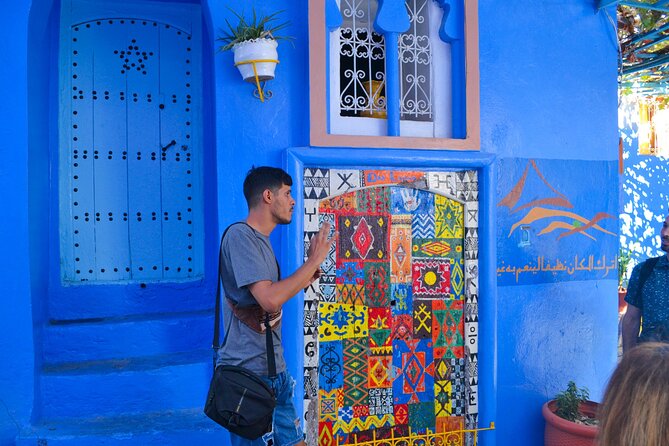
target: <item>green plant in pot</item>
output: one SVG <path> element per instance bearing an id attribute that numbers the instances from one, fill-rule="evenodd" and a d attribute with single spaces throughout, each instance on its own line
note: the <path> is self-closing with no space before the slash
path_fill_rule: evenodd
<path id="1" fill-rule="evenodd" d="M 277 40 L 292 40 L 292 37 L 279 34 L 290 24 L 286 21 L 279 21 L 278 17 L 282 10 L 267 15 L 259 14 L 253 9 L 251 18 L 247 19 L 243 14 L 230 10 L 237 19 L 237 24 L 233 25 L 226 19 L 227 29 L 221 29 L 217 38 L 222 44 L 219 50 L 223 51 L 232 50 L 234 54 L 234 61 L 244 80 L 249 82 L 266 81 L 274 78 L 275 67 L 278 62 Z"/>
<path id="2" fill-rule="evenodd" d="M 589 391 L 585 388 L 578 388 L 573 381 L 569 381 L 566 389 L 558 393 L 554 399 L 544 404 L 542 408 L 542 413 L 546 422 L 545 433 L 545 446 L 587 446 L 594 445 L 597 432 L 597 424 L 596 415 L 598 404 L 589 400 Z"/>

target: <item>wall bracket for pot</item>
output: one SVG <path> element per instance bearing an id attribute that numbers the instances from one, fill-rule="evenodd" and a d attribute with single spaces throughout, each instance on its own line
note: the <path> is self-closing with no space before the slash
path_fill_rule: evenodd
<path id="1" fill-rule="evenodd" d="M 265 99 L 270 100 L 274 93 L 270 90 L 265 88 L 266 81 L 261 81 L 258 88 L 258 85 L 255 90 L 254 88 L 253 95 L 254 97 L 261 100 L 263 103 Z"/>
<path id="2" fill-rule="evenodd" d="M 255 83 L 256 89 L 253 93 L 254 97 L 258 98 L 262 102 L 264 102 L 265 98 L 270 99 L 272 96 L 272 91 L 265 89 L 265 84 L 268 79 L 261 80 L 258 75 L 256 64 L 259 63 L 279 63 L 279 61 L 275 59 L 256 59 L 254 60 L 250 60 L 242 61 L 235 63 L 235 66 L 250 64 L 252 65 L 253 69 L 254 76 L 246 79 L 245 80 L 249 82 Z"/>

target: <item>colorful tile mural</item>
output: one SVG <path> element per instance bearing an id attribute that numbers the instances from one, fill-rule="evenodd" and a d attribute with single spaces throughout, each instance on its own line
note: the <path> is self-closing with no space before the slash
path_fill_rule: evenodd
<path id="1" fill-rule="evenodd" d="M 478 237 L 478 183 L 475 171 L 435 172 L 306 168 L 304 172 L 304 240 L 306 253 L 310 238 L 324 221 L 329 221 L 340 236 L 323 265 L 323 276 L 305 291 L 304 316 L 304 383 L 306 431 L 308 445 L 352 444 L 374 437 L 378 439 L 430 431 L 442 432 L 464 427 L 473 428 L 477 425 Z"/>

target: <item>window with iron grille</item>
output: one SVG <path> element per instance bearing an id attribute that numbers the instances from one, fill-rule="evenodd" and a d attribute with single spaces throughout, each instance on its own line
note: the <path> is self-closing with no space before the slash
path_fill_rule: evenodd
<path id="1" fill-rule="evenodd" d="M 330 89 L 330 127 L 333 134 L 385 135 L 387 130 L 386 75 L 386 48 L 384 35 L 375 30 L 374 24 L 378 9 L 377 0 L 340 0 L 338 5 L 342 20 L 341 26 L 330 33 L 330 65 L 332 74 Z M 450 94 L 450 46 L 439 38 L 438 29 L 444 12 L 434 0 L 406 0 L 405 4 L 410 26 L 408 30 L 398 36 L 398 78 L 393 81 L 399 83 L 400 124 L 401 136 L 450 137 L 452 133 L 449 117 L 451 113 Z"/>

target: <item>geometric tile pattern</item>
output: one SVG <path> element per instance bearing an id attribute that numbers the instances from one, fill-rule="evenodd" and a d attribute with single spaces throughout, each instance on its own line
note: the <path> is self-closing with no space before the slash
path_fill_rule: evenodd
<path id="1" fill-rule="evenodd" d="M 370 330 L 369 337 L 369 350 L 370 355 L 392 355 L 392 333 L 390 329 L 382 329 L 376 330 Z"/>
<path id="2" fill-rule="evenodd" d="M 330 174 L 329 169 L 310 169 L 306 168 L 304 172 L 304 199 L 321 199 L 330 195 L 329 190 L 329 182 L 330 184 L 329 176 Z"/>
<path id="3" fill-rule="evenodd" d="M 305 414 L 308 446 L 346 444 L 373 438 L 386 439 L 429 430 L 445 432 L 461 427 L 475 428 L 478 418 L 478 182 L 476 171 L 427 172 L 378 170 L 304 168 L 304 250 L 308 249 L 309 239 L 326 220 L 340 236 L 322 266 L 324 274 L 305 291 L 304 316 L 305 364 Z"/>
<path id="4" fill-rule="evenodd" d="M 364 285 L 365 301 L 368 306 L 373 307 L 382 307 L 390 305 L 390 264 L 387 262 L 366 262 L 363 268 L 365 280 Z"/>
<path id="5" fill-rule="evenodd" d="M 369 215 L 358 215 L 347 214 L 338 216 L 337 227 L 339 233 L 338 250 L 337 255 L 340 260 L 353 260 L 388 261 L 388 228 L 390 225 L 390 219 L 388 214 Z"/>
<path id="6" fill-rule="evenodd" d="M 432 335 L 431 334 L 433 314 L 431 302 L 416 300 L 413 303 L 413 310 L 412 314 L 413 324 L 413 339 L 431 339 Z"/>
<path id="7" fill-rule="evenodd" d="M 392 375 L 391 367 L 392 361 L 392 356 L 374 356 L 370 355 L 368 358 L 368 379 L 367 386 L 369 392 L 373 389 L 390 388 L 392 383 L 391 379 Z"/>
<path id="8" fill-rule="evenodd" d="M 324 302 L 320 302 L 318 306 L 319 316 L 319 322 L 318 333 L 319 341 L 331 341 L 354 338 L 365 337 L 368 335 L 368 312 L 367 307 L 363 306 Z"/>
<path id="9" fill-rule="evenodd" d="M 335 391 L 343 387 L 343 362 L 342 341 L 329 341 L 320 343 L 319 353 L 320 357 L 318 369 L 319 369 L 319 378 L 320 388 L 328 392 Z"/>
<path id="10" fill-rule="evenodd" d="M 322 389 L 319 392 L 319 402 L 320 404 L 319 411 L 322 421 L 329 421 L 333 422 L 337 421 L 338 414 L 338 410 L 341 405 L 338 395 L 341 394 L 341 389 L 336 389 L 328 392 Z"/>
<path id="11" fill-rule="evenodd" d="M 343 341 L 343 351 L 344 355 L 343 368 L 343 381 L 344 407 L 352 407 L 358 405 L 368 406 L 368 393 L 366 385 L 368 378 L 368 363 L 367 344 L 366 340 L 358 338 L 359 339 L 347 339 Z"/>
<path id="12" fill-rule="evenodd" d="M 414 258 L 412 262 L 412 272 L 413 294 L 414 300 L 425 299 L 442 299 L 447 298 L 450 293 L 450 260 L 433 258 L 426 259 L 420 258 Z"/>
<path id="13" fill-rule="evenodd" d="M 448 358 L 464 358 L 464 334 L 463 313 L 462 309 L 463 305 L 462 301 L 453 300 L 443 302 L 444 306 L 443 309 L 433 310 L 431 333 L 433 345 L 436 347 L 444 347 L 444 352 L 443 357 Z"/>
<path id="14" fill-rule="evenodd" d="M 391 304 L 393 316 L 404 314 L 411 314 L 412 308 L 412 288 L 411 284 L 395 283 L 391 283 Z M 391 280 L 392 282 L 392 275 Z"/>
<path id="15" fill-rule="evenodd" d="M 391 222 L 390 235 L 391 280 L 395 283 L 407 283 L 411 281 L 411 262 L 412 252 L 411 241 L 412 239 L 410 215 L 408 219 L 393 218 Z"/>
<path id="16" fill-rule="evenodd" d="M 373 214 L 382 213 L 387 214 L 389 213 L 390 199 L 390 188 L 386 187 L 375 187 L 362 189 L 355 192 L 357 200 L 357 205 L 360 212 Z"/>
<path id="17" fill-rule="evenodd" d="M 393 365 L 394 369 L 393 396 L 395 403 L 411 405 L 422 402 L 434 402 L 434 369 L 432 353 L 429 340 L 425 339 L 404 340 L 393 341 Z"/>
<path id="18" fill-rule="evenodd" d="M 436 195 L 435 198 L 435 236 L 437 239 L 444 238 L 463 238 L 464 214 L 464 208 L 461 204 L 442 196 Z"/>
<path id="19" fill-rule="evenodd" d="M 401 314 L 393 316 L 393 325 L 391 334 L 392 340 L 408 340 L 414 338 L 413 331 L 413 319 L 412 315 L 408 314 Z"/>

